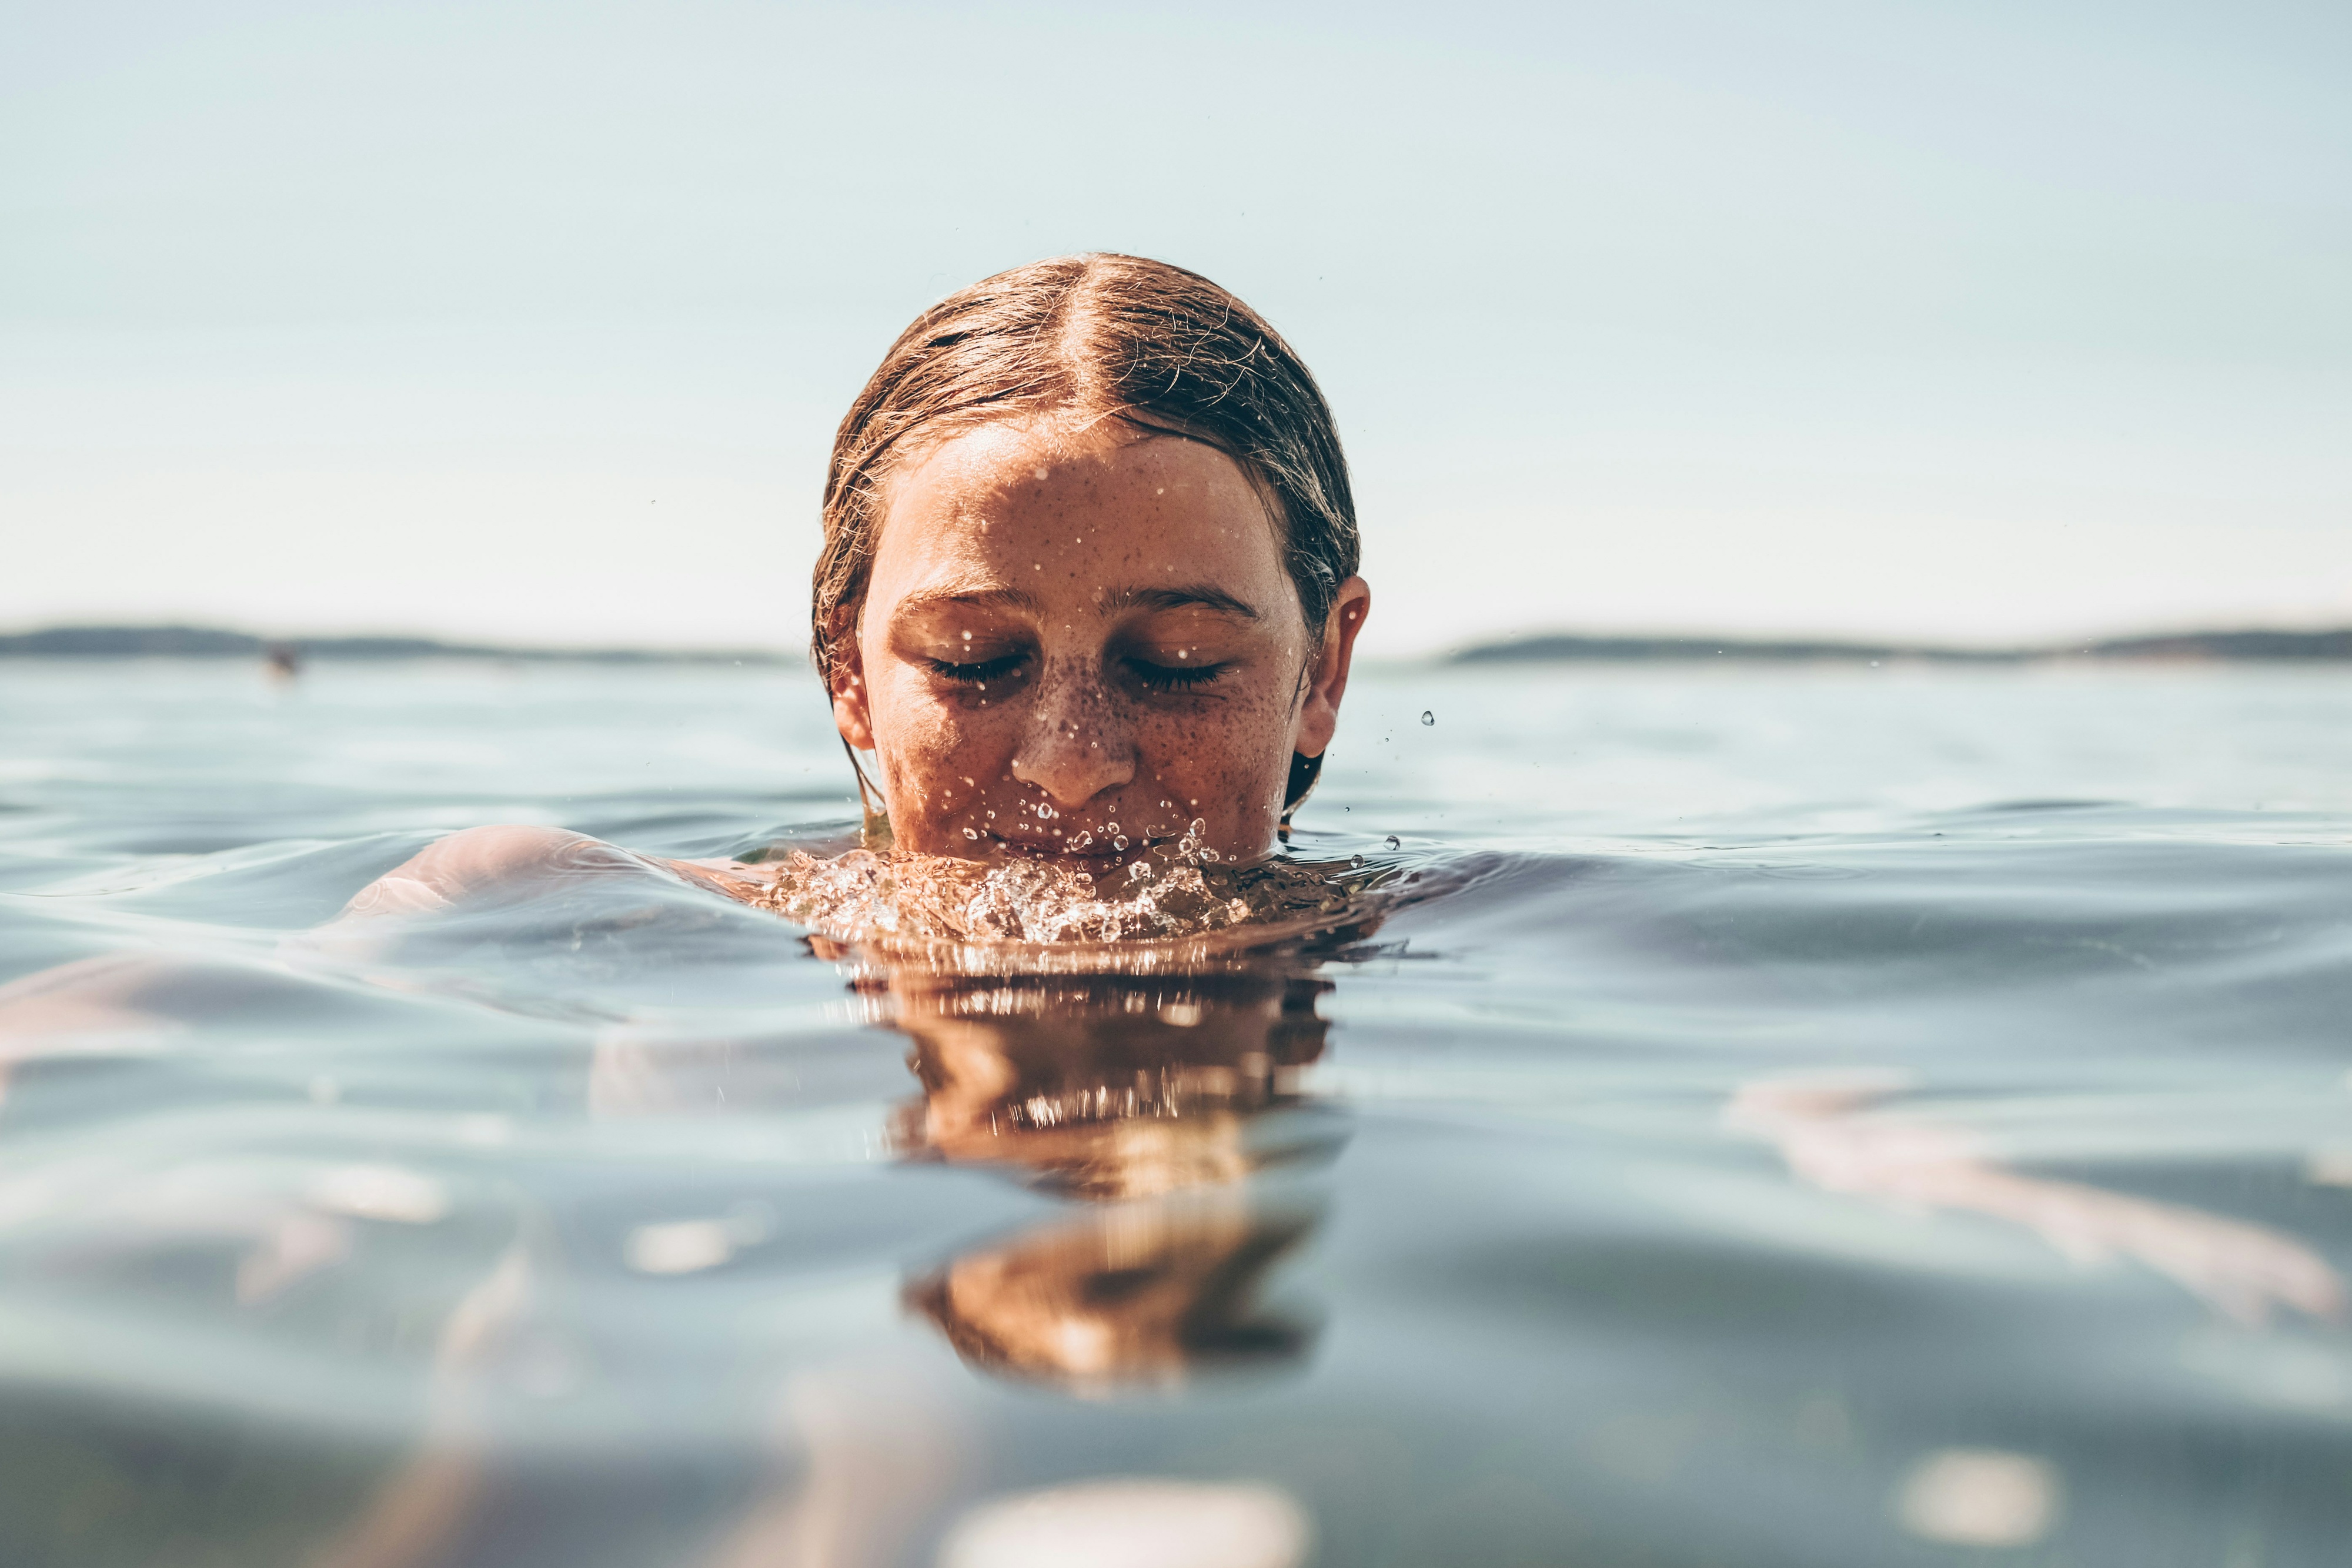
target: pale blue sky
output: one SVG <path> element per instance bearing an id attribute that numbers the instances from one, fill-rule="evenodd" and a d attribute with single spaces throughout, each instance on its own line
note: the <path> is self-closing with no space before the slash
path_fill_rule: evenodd
<path id="1" fill-rule="evenodd" d="M 2327 5 L 1790 4 L 824 7 L 738 4 L 0 4 L 0 625 L 177 617 L 287 632 L 393 628 L 524 641 L 797 643 L 824 453 L 838 414 L 896 329 L 929 298 L 1004 265 L 1073 248 L 1131 249 L 1202 269 L 1247 298 L 1290 334 L 1332 395 L 1356 468 L 1377 605 L 1370 648 L 1395 655 L 1514 629 L 1725 630 L 1999 640 L 2196 623 L 2352 620 L 2352 6 Z"/>

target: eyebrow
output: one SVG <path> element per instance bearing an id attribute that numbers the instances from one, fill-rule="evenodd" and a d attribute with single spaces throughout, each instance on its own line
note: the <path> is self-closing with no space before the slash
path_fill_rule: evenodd
<path id="1" fill-rule="evenodd" d="M 899 614 L 946 605 L 959 605 L 980 609 L 1018 609 L 1039 614 L 1042 609 L 1035 596 L 1024 589 L 1009 586 L 990 587 L 951 584 L 908 595 L 897 608 Z"/>
<path id="2" fill-rule="evenodd" d="M 1258 611 L 1244 600 L 1213 586 L 1202 583 L 1173 587 L 1131 586 L 1110 591 L 1098 600 L 1098 610 L 1106 615 L 1134 608 L 1160 612 L 1198 606 L 1240 620 L 1255 622 L 1261 618 Z M 1010 609 L 1042 614 L 1042 605 L 1035 595 L 1019 587 L 950 583 L 907 596 L 897 608 L 899 615 L 949 605 L 981 609 Z"/>
<path id="3" fill-rule="evenodd" d="M 1100 609 L 1106 614 L 1134 607 L 1158 612 L 1197 606 L 1203 607 L 1234 618 L 1255 622 L 1261 618 L 1256 609 L 1235 596 L 1205 583 L 1172 587 L 1128 587 L 1107 594 L 1100 601 Z"/>

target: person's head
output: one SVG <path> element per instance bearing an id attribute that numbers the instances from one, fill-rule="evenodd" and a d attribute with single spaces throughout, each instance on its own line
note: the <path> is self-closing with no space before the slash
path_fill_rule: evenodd
<path id="1" fill-rule="evenodd" d="M 1328 406 L 1305 367 L 1274 330 L 1230 293 L 1184 269 L 1126 256 L 1087 256 L 1040 262 L 982 281 L 928 309 L 898 339 L 843 422 L 832 453 L 814 605 L 814 651 L 845 739 L 874 753 L 898 844 L 937 854 L 1086 852 L 1105 861 L 1202 821 L 1202 844 L 1228 857 L 1261 852 L 1331 739 L 1355 639 L 1369 606 L 1347 470 Z"/>

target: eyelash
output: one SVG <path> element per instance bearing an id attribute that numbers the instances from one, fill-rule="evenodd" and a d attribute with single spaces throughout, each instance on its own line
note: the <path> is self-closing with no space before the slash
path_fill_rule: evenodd
<path id="1" fill-rule="evenodd" d="M 1166 693 L 1178 693 L 1191 691 L 1212 683 L 1223 674 L 1228 666 L 1221 664 L 1166 666 L 1130 657 L 1126 663 L 1131 674 L 1148 689 Z"/>
<path id="2" fill-rule="evenodd" d="M 1223 675 L 1229 666 L 1223 664 L 1168 666 L 1131 657 L 1124 661 L 1130 674 L 1145 689 L 1164 694 L 1186 693 L 1212 684 Z M 1026 652 L 1014 652 L 986 662 L 965 664 L 938 659 L 925 661 L 935 674 L 956 685 L 971 685 L 1003 680 L 1016 674 L 1028 658 Z"/>
<path id="3" fill-rule="evenodd" d="M 1013 674 L 1026 659 L 1026 653 L 1015 652 L 982 663 L 962 664 L 936 659 L 927 661 L 934 674 L 957 684 L 973 685 L 1003 679 Z"/>

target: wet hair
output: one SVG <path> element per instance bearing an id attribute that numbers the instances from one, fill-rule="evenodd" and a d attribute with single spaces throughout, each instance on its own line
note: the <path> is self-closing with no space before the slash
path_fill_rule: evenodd
<path id="1" fill-rule="evenodd" d="M 864 602 L 892 472 L 940 441 L 979 425 L 1070 411 L 1196 440 L 1229 455 L 1268 499 L 1310 639 L 1320 639 L 1339 584 L 1358 570 L 1360 536 L 1345 460 L 1329 408 L 1304 363 L 1267 322 L 1234 296 L 1201 275 L 1161 262 L 1113 253 L 1045 259 L 982 280 L 932 305 L 898 336 L 845 416 L 835 439 L 823 505 L 824 544 L 814 576 L 813 656 L 828 686 L 842 674 L 841 648 Z"/>

